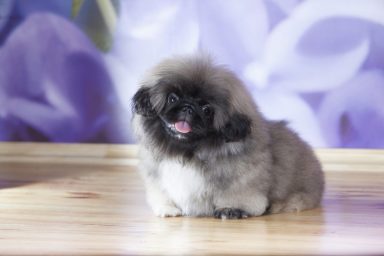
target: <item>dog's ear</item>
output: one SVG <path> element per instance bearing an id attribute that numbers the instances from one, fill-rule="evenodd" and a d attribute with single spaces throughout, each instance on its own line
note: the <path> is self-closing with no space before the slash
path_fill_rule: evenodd
<path id="1" fill-rule="evenodd" d="M 150 94 L 149 92 L 150 88 L 143 87 L 138 90 L 133 97 L 132 101 L 133 105 L 133 111 L 138 114 L 146 117 L 150 117 L 155 115 L 155 111 L 150 101 Z"/>
<path id="2" fill-rule="evenodd" d="M 238 141 L 243 139 L 249 135 L 251 131 L 251 121 L 246 115 L 242 114 L 233 114 L 230 119 L 221 132 L 226 142 L 233 142 Z"/>

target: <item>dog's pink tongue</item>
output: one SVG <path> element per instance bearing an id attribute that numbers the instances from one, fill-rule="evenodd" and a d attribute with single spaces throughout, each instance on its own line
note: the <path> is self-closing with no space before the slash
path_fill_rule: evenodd
<path id="1" fill-rule="evenodd" d="M 175 123 L 175 128 L 178 132 L 183 133 L 189 133 L 191 130 L 191 128 L 188 122 L 184 121 L 179 121 Z"/>

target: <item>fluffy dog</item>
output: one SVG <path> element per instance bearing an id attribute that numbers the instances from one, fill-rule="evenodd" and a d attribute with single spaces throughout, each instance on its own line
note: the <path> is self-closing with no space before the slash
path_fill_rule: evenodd
<path id="1" fill-rule="evenodd" d="M 145 182 L 148 202 L 157 216 L 213 216 L 217 218 L 241 218 L 273 213 L 299 211 L 317 207 L 321 201 L 324 185 L 324 180 L 321 166 L 309 146 L 287 127 L 285 123 L 266 120 L 259 111 L 249 92 L 233 72 L 222 66 L 214 64 L 208 56 L 185 56 L 166 59 L 152 69 L 144 79 L 141 86 L 133 98 L 133 124 L 140 146 L 140 172 Z"/>

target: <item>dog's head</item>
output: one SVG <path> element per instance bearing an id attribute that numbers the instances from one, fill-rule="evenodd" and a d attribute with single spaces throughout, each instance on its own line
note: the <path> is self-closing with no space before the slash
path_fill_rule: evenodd
<path id="1" fill-rule="evenodd" d="M 232 72 L 223 67 L 215 65 L 207 58 L 176 58 L 164 61 L 157 66 L 151 72 L 133 98 L 133 109 L 136 114 L 141 116 L 141 125 L 147 140 L 152 141 L 155 147 L 160 147 L 162 151 L 168 151 L 167 153 L 187 155 L 193 154 L 194 150 L 209 147 L 213 148 L 218 147 L 226 143 L 242 141 L 251 133 L 252 118 L 246 112 L 254 111 L 254 107 L 241 83 Z"/>

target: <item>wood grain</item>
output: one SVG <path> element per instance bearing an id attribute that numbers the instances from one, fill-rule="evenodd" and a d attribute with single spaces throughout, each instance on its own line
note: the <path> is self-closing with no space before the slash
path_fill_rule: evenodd
<path id="1" fill-rule="evenodd" d="M 169 218 L 163 219 L 154 217 L 145 202 L 143 186 L 136 171 L 136 147 L 123 145 L 99 145 L 12 143 L 0 143 L 0 255 L 258 255 L 384 255 L 384 152 L 380 150 L 338 150 L 322 149 L 316 151 L 326 168 L 326 192 L 321 208 L 294 214 L 279 214 L 241 220 L 218 220 L 210 218 Z"/>

